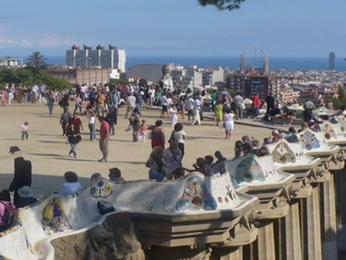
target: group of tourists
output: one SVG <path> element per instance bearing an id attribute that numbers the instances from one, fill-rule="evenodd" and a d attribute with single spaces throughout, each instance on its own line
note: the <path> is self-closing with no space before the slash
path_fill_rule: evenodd
<path id="1" fill-rule="evenodd" d="M 14 159 L 14 176 L 8 188 L 0 191 L 0 232 L 1 232 L 9 228 L 14 222 L 17 216 L 17 210 L 31 205 L 36 203 L 38 200 L 31 188 L 32 182 L 32 166 L 30 161 L 26 160 L 22 157 L 18 157 Z M 62 196 L 72 196 L 78 193 L 83 188 L 78 179 L 78 175 L 72 171 L 67 171 L 64 175 L 65 182 L 62 185 L 57 193 Z M 114 168 L 109 169 L 108 178 L 111 183 L 115 183 L 118 184 L 126 182 L 121 175 L 121 172 L 119 168 L 114 167 Z M 90 184 L 91 184 L 103 176 L 99 173 L 93 173 L 90 179 Z"/>

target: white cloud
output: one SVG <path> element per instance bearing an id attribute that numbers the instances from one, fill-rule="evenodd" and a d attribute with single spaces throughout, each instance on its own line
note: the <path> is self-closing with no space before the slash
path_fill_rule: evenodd
<path id="1" fill-rule="evenodd" d="M 74 40 L 70 38 L 62 36 L 59 36 L 55 34 L 49 34 L 51 35 L 44 36 L 40 41 L 39 39 L 38 45 L 39 47 L 48 48 L 54 48 L 69 47 L 74 44 Z"/>
<path id="2" fill-rule="evenodd" d="M 29 41 L 24 39 L 22 40 L 11 39 L 7 38 L 2 38 L 0 35 L 0 49 L 15 48 L 13 49 L 20 48 L 25 49 L 29 49 L 33 47 L 33 44 Z"/>

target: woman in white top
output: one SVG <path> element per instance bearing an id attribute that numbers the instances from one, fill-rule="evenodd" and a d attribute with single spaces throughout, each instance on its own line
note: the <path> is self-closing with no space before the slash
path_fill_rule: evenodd
<path id="1" fill-rule="evenodd" d="M 231 138 L 231 134 L 234 128 L 234 115 L 231 110 L 232 109 L 227 108 L 224 115 L 224 124 L 225 132 L 226 136 L 225 139 L 229 139 Z"/>
<path id="2" fill-rule="evenodd" d="M 89 132 L 90 140 L 92 141 L 96 140 L 96 120 L 95 115 L 91 110 L 88 115 L 88 120 Z"/>

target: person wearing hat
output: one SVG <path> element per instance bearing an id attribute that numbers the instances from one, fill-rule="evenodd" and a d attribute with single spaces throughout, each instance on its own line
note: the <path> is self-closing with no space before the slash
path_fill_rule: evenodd
<path id="1" fill-rule="evenodd" d="M 18 195 L 18 197 L 15 203 L 16 208 L 22 208 L 35 203 L 38 201 L 36 197 L 34 195 L 31 188 L 28 186 L 24 186 L 17 191 Z"/>
<path id="2" fill-rule="evenodd" d="M 108 178 L 109 176 L 109 181 L 116 184 L 120 184 L 125 183 L 125 181 L 123 177 L 121 176 L 121 172 L 119 168 L 114 167 L 114 168 L 109 169 L 109 173 Z"/>

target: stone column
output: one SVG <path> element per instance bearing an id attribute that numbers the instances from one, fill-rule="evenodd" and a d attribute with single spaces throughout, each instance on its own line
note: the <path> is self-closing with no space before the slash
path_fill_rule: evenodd
<path id="1" fill-rule="evenodd" d="M 304 212 L 303 212 L 305 220 L 305 224 L 304 228 L 307 229 L 305 235 L 304 251 L 304 255 L 303 259 L 310 260 L 322 260 L 322 249 L 321 236 L 320 215 L 320 211 L 319 190 L 317 184 L 312 184 L 313 187 L 312 191 L 312 195 L 306 199 Z"/>
<path id="2" fill-rule="evenodd" d="M 322 220 L 323 218 L 322 226 L 323 248 L 323 259 L 338 259 L 337 254 L 337 230 L 336 225 L 337 227 L 336 221 L 335 190 L 334 175 L 331 174 L 330 178 L 328 182 L 324 182 L 321 190 L 322 194 L 323 204 L 323 215 Z"/>
<path id="3" fill-rule="evenodd" d="M 212 254 L 210 259 L 213 260 L 243 260 L 242 247 L 231 247 L 229 248 L 213 248 Z"/>
<path id="4" fill-rule="evenodd" d="M 291 203 L 290 209 L 287 215 L 284 219 L 284 225 L 285 229 L 284 232 L 285 236 L 284 238 L 286 242 L 284 245 L 285 247 L 285 257 L 283 257 L 283 259 L 292 260 L 302 260 L 301 236 L 300 227 L 299 202 L 298 204 L 298 201 Z"/>
<path id="5" fill-rule="evenodd" d="M 258 259 L 275 260 L 276 260 L 275 253 L 274 231 L 273 223 L 272 221 L 268 223 L 263 223 L 260 228 L 259 226 L 257 244 L 258 252 Z"/>

